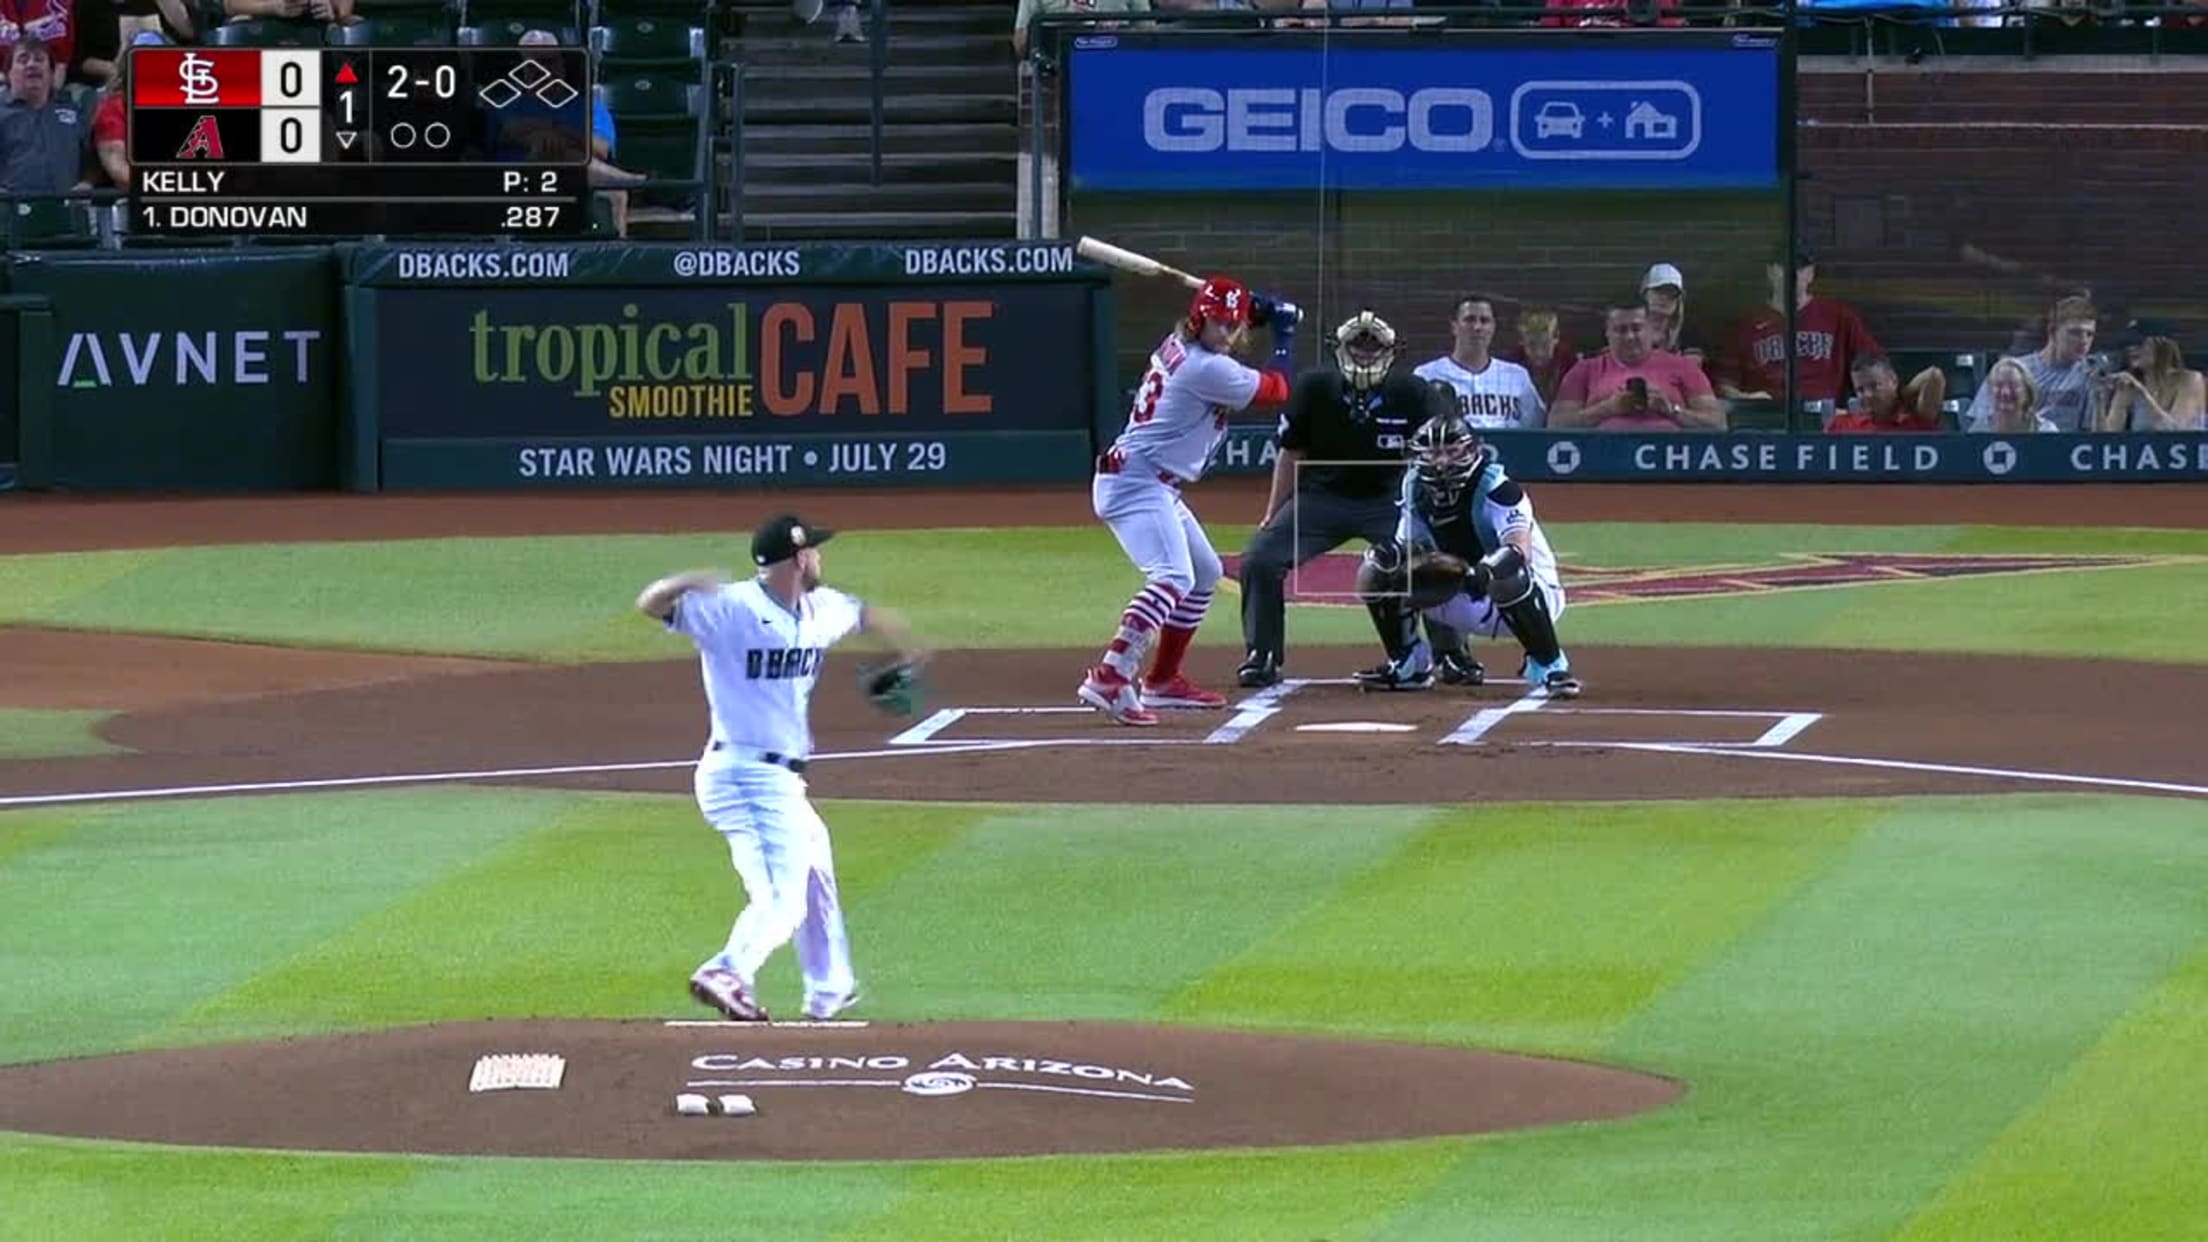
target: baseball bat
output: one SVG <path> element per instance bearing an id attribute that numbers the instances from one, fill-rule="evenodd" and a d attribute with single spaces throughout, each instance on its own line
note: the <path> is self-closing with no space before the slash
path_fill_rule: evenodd
<path id="1" fill-rule="evenodd" d="M 1176 279 L 1189 288 L 1200 288 L 1203 282 L 1196 277 L 1147 256 L 1118 247 L 1089 236 L 1083 236 L 1078 241 L 1076 251 L 1081 257 L 1138 275 Z"/>

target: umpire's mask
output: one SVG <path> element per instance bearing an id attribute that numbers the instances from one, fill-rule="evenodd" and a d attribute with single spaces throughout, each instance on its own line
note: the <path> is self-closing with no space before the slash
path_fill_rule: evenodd
<path id="1" fill-rule="evenodd" d="M 1467 420 L 1458 414 L 1432 417 L 1412 435 L 1410 446 L 1418 487 L 1427 504 L 1435 510 L 1444 510 L 1456 505 L 1483 465 L 1480 439 Z"/>
<path id="2" fill-rule="evenodd" d="M 1396 331 L 1368 307 L 1340 325 L 1334 333 L 1337 367 L 1355 390 L 1364 391 L 1376 388 L 1393 366 L 1397 351 Z"/>

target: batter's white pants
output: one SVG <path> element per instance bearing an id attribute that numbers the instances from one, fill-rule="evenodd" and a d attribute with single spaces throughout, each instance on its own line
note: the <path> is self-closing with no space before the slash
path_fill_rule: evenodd
<path id="1" fill-rule="evenodd" d="M 1095 514 L 1110 528 L 1131 561 L 1143 573 L 1147 582 L 1168 584 L 1176 591 L 1176 599 L 1200 592 L 1209 593 L 1223 574 L 1222 564 L 1205 531 L 1186 504 L 1178 488 L 1158 480 L 1154 474 L 1099 474 L 1092 479 L 1092 502 Z"/>
<path id="2" fill-rule="evenodd" d="M 1506 620 L 1490 599 L 1459 594 L 1440 605 L 1424 610 L 1423 616 L 1467 635 L 1477 634 L 1490 639 L 1499 639 L 1510 633 Z M 1557 581 L 1537 579 L 1536 586 L 1545 596 L 1552 620 L 1560 620 L 1566 608 L 1565 592 Z"/>
<path id="3" fill-rule="evenodd" d="M 773 952 L 793 941 L 808 998 L 843 998 L 856 988 L 848 939 L 840 908 L 828 829 L 809 802 L 803 777 L 777 765 L 715 754 L 700 763 L 695 778 L 696 797 L 706 821 L 726 838 L 733 866 L 747 892 L 747 903 L 732 925 L 724 951 L 700 967 L 727 969 L 750 985 Z"/>

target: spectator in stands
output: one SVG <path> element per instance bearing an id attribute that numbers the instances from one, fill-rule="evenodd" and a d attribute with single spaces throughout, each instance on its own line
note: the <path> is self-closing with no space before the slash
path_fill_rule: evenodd
<path id="1" fill-rule="evenodd" d="M 193 41 L 197 35 L 193 5 L 187 0 L 117 0 L 116 7 L 119 39 L 127 46 L 130 39 L 143 31 L 162 35 L 172 43 Z"/>
<path id="2" fill-rule="evenodd" d="M 2108 398 L 2098 421 L 2100 431 L 2157 431 L 2208 430 L 2203 414 L 2208 408 L 2208 382 L 2200 371 L 2187 368 L 2173 325 L 2160 320 L 2136 319 L 2129 324 L 2124 346 L 2127 367 L 2112 376 Z"/>
<path id="3" fill-rule="evenodd" d="M 1027 55 L 1029 42 L 1028 29 L 1035 18 L 1044 16 L 1137 13 L 1151 12 L 1151 0 L 1020 0 L 1015 17 L 1013 44 L 1016 56 L 1023 58 Z M 1118 21 L 1100 21 L 1076 30 L 1119 28 L 1125 23 Z"/>
<path id="4" fill-rule="evenodd" d="M 1795 295 L 1796 373 L 1802 402 L 1838 402 L 1846 393 L 1855 359 L 1883 352 L 1856 310 L 1848 303 L 1813 293 L 1817 265 L 1814 254 L 1802 248 L 1795 252 Z M 1786 392 L 1787 367 L 1784 268 L 1777 262 L 1767 264 L 1768 302 L 1737 325 L 1717 367 L 1717 389 L 1727 399 L 1773 401 L 1790 406 L 1796 398 Z"/>
<path id="5" fill-rule="evenodd" d="M 104 85 L 112 79 L 121 56 L 121 40 L 118 17 L 113 0 L 72 0 L 77 37 L 72 61 L 68 65 L 65 80 L 95 87 Z"/>
<path id="6" fill-rule="evenodd" d="M 589 96 L 588 113 L 580 95 L 557 108 L 528 95 L 491 114 L 486 146 L 493 160 L 500 162 L 530 161 L 573 162 L 587 145 L 589 152 L 586 177 L 608 206 L 617 235 L 627 235 L 628 189 L 649 178 L 613 164 L 618 140 L 615 120 L 603 99 L 594 92 Z M 561 40 L 550 30 L 532 29 L 520 36 L 518 47 L 558 47 Z"/>
<path id="7" fill-rule="evenodd" d="M 127 156 L 127 124 L 128 60 L 126 56 L 118 59 L 117 70 L 106 89 L 102 91 L 94 112 L 92 126 L 94 150 L 98 167 L 107 187 L 126 190 L 130 188 L 132 175 Z M 157 32 L 143 30 L 132 36 L 131 46 L 160 46 L 169 41 Z"/>
<path id="8" fill-rule="evenodd" d="M 1518 317 L 1518 348 L 1498 355 L 1525 368 L 1531 376 L 1544 406 L 1552 405 L 1563 378 L 1579 360 L 1576 348 L 1559 337 L 1558 317 L 1555 311 L 1542 308 L 1525 308 Z"/>
<path id="9" fill-rule="evenodd" d="M 1659 25 L 1673 27 L 1685 25 L 1684 19 L 1678 15 L 1680 0 L 1546 0 L 1541 25 L 1551 27 L 1606 27 Z"/>
<path id="10" fill-rule="evenodd" d="M 1903 385 L 1889 358 L 1873 354 L 1856 358 L 1851 369 L 1855 395 L 1848 408 L 1836 414 L 1824 429 L 1831 433 L 1939 432 L 1947 386 L 1946 374 L 1937 366 L 1925 367 Z"/>
<path id="11" fill-rule="evenodd" d="M 91 116 L 68 98 L 56 96 L 55 59 L 45 43 L 36 36 L 25 34 L 15 42 L 9 54 L 7 77 L 8 97 L 0 106 L 0 191 L 21 194 L 58 194 L 88 186 L 83 174 L 90 149 Z"/>
<path id="12" fill-rule="evenodd" d="M 43 45 L 52 67 L 49 91 L 56 91 L 67 79 L 67 69 L 73 63 L 77 38 L 77 21 L 72 0 L 0 0 L 0 46 L 11 47 L 28 38 Z"/>
<path id="13" fill-rule="evenodd" d="M 860 16 L 858 0 L 831 0 L 837 14 L 834 29 L 834 41 L 840 43 L 859 43 L 865 40 L 865 30 Z M 818 20 L 824 10 L 823 0 L 792 0 L 792 12 L 801 21 L 809 25 Z"/>
<path id="14" fill-rule="evenodd" d="M 1676 353 L 1693 361 L 1699 366 L 1706 366 L 1704 350 L 1685 342 L 1686 309 L 1682 272 L 1674 264 L 1658 263 L 1648 269 L 1641 286 L 1644 303 L 1648 307 L 1652 348 Z"/>
<path id="15" fill-rule="evenodd" d="M 1307 12 L 1331 13 L 1341 15 L 1336 24 L 1345 27 L 1368 26 L 1411 26 L 1412 0 L 1300 0 L 1300 8 Z"/>
<path id="16" fill-rule="evenodd" d="M 1562 382 L 1548 417 L 1551 429 L 1595 427 L 1606 430 L 1724 430 L 1725 413 L 1700 366 L 1676 354 L 1650 347 L 1647 306 L 1638 299 L 1614 306 L 1606 316 L 1607 351 L 1576 363 Z"/>
<path id="17" fill-rule="evenodd" d="M 2046 340 L 2039 350 L 2002 359 L 2016 362 L 2031 380 L 2036 402 L 2033 412 L 2044 415 L 2060 431 L 2092 430 L 2093 424 L 2088 417 L 2096 369 L 2089 357 L 2097 331 L 2098 311 L 2083 297 L 2067 297 L 2056 303 L 2049 314 Z M 1990 381 L 1976 394 L 1964 420 L 1967 430 L 1983 430 L 1991 415 Z"/>
<path id="18" fill-rule="evenodd" d="M 2056 423 L 2040 412 L 2044 396 L 2026 365 L 2019 358 L 2002 358 L 1990 369 L 1985 383 L 1978 393 L 1988 413 L 1987 422 L 1969 429 L 2000 434 L 2023 434 L 2060 431 Z"/>
<path id="19" fill-rule="evenodd" d="M 349 25 L 354 19 L 354 0 L 223 0 L 223 11 L 227 21 L 254 20 L 291 22 L 301 24 Z"/>

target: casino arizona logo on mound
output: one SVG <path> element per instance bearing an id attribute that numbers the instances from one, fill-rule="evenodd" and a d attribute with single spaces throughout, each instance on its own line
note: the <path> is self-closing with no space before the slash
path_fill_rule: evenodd
<path id="1" fill-rule="evenodd" d="M 2128 567 L 2166 563 L 2189 558 L 2126 556 L 1884 554 L 1880 553 L 1788 554 L 1775 563 L 1762 565 L 1608 569 L 1562 565 L 1561 578 L 1571 605 L 1692 599 L 1763 594 L 1869 584 Z M 1317 558 L 1289 575 L 1290 599 L 1297 603 L 1322 606 L 1357 606 L 1354 582 L 1360 554 L 1339 552 Z M 1240 556 L 1224 557 L 1229 577 L 1239 578 Z"/>

